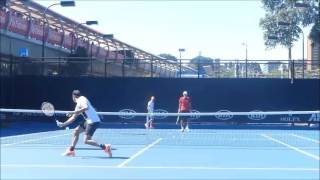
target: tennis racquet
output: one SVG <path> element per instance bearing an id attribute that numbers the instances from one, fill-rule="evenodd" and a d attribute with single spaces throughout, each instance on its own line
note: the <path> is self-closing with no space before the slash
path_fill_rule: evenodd
<path id="1" fill-rule="evenodd" d="M 41 109 L 44 114 L 49 117 L 54 117 L 55 119 L 55 109 L 53 105 L 51 103 L 47 102 L 43 102 L 41 105 Z"/>
<path id="2" fill-rule="evenodd" d="M 63 122 L 58 121 L 55 115 L 55 109 L 53 105 L 54 104 L 52 104 L 49 102 L 43 102 L 41 105 L 41 109 L 44 114 L 49 117 L 53 117 L 53 118 L 56 122 L 58 127 L 59 125 L 59 128 L 62 123 Z M 66 127 L 66 129 L 69 129 L 69 127 Z"/>

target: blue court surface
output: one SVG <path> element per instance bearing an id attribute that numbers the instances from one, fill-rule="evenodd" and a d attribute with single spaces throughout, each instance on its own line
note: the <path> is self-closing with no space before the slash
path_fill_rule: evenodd
<path id="1" fill-rule="evenodd" d="M 69 145 L 71 138 L 72 130 L 59 130 L 1 137 L 1 179 L 151 179 L 275 179 L 319 179 L 319 130 L 283 130 L 215 129 L 193 129 L 189 132 L 183 133 L 176 129 L 157 129 L 147 130 L 140 128 L 134 129 L 98 129 L 93 138 L 100 143 L 112 143 L 113 157 L 109 158 L 101 149 L 84 144 L 81 136 L 78 144 L 75 157 L 65 157 L 61 155 Z"/>

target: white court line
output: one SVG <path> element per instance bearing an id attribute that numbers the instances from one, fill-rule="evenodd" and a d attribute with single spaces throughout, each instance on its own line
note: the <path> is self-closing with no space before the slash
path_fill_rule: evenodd
<path id="1" fill-rule="evenodd" d="M 224 132 L 211 132 L 191 131 L 193 132 L 188 132 L 188 135 L 226 135 L 234 135 L 241 134 L 244 132 L 242 131 Z M 54 134 L 55 132 L 59 132 L 64 131 L 66 130 L 55 130 L 51 131 L 48 131 L 33 133 L 24 134 L 7 136 L 4 137 L 0 137 L 0 140 L 4 140 L 17 137 L 22 137 L 35 135 L 50 134 Z M 131 133 L 126 130 L 124 131 L 118 131 L 122 129 L 111 129 L 113 130 L 108 130 L 105 132 L 114 132 L 126 134 Z M 163 131 L 159 131 L 156 133 L 172 133 L 177 134 L 177 131 L 175 130 L 168 130 L 170 131 L 165 130 Z M 261 132 L 255 132 L 253 133 L 251 132 L 246 135 L 261 135 Z M 282 135 L 284 134 L 278 133 L 273 133 L 273 135 Z M 138 129 L 136 130 L 141 130 L 139 129 Z M 97 133 L 99 133 L 98 130 Z M 142 130 L 141 132 L 143 132 Z M 246 132 L 248 132 L 247 130 Z M 243 139 L 242 137 L 241 139 Z"/>
<path id="2" fill-rule="evenodd" d="M 31 142 L 38 141 L 46 139 L 48 139 L 64 136 L 73 134 L 71 133 L 67 133 L 65 134 L 60 135 L 45 137 L 41 138 L 37 138 L 23 141 L 15 142 L 17 143 L 6 144 L 2 145 L 1 143 L 1 146 L 6 147 L 15 145 L 20 144 Z"/>
<path id="3" fill-rule="evenodd" d="M 307 137 L 294 134 L 289 134 L 291 135 L 298 138 L 306 140 L 320 144 L 320 141 L 315 139 L 309 138 Z"/>
<path id="4" fill-rule="evenodd" d="M 147 150 L 149 149 L 160 142 L 162 139 L 163 138 L 159 138 L 152 143 L 147 146 L 139 151 L 128 159 L 123 162 L 116 167 L 119 167 L 120 168 L 124 166 L 131 161 L 143 153 Z"/>
<path id="5" fill-rule="evenodd" d="M 320 169 L 316 168 L 293 168 L 285 167 L 281 168 L 271 167 L 263 167 L 259 168 L 253 167 L 220 167 L 200 166 L 123 166 L 125 167 L 121 167 L 121 169 L 164 169 L 191 170 L 229 170 L 250 171 L 254 170 L 273 171 L 314 171 L 319 172 Z M 84 165 L 73 165 L 53 164 L 1 164 L 1 168 L 93 168 L 108 169 L 106 168 L 113 169 L 117 169 L 120 167 L 116 166 L 112 166 Z"/>
<path id="6" fill-rule="evenodd" d="M 47 131 L 35 133 L 22 134 L 18 135 L 13 135 L 2 137 L 0 137 L 0 140 L 4 140 L 12 138 L 20 137 L 29 136 L 35 135 L 46 134 L 51 134 L 55 132 L 64 131 L 62 130 L 55 130 L 53 131 Z"/>
<path id="7" fill-rule="evenodd" d="M 270 140 L 278 143 L 283 145 L 287 147 L 303 154 L 317 160 L 320 160 L 320 157 L 315 155 L 302 150 L 298 148 L 291 145 L 285 143 L 281 141 L 271 137 L 265 134 L 262 134 L 260 135 Z"/>

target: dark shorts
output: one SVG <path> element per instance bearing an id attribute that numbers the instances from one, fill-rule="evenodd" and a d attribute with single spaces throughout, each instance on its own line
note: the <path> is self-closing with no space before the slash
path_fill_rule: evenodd
<path id="1" fill-rule="evenodd" d="M 85 129 L 85 134 L 88 135 L 93 136 L 93 135 L 98 127 L 100 126 L 100 122 L 96 122 L 91 124 L 87 124 L 86 121 L 84 121 L 78 125 L 80 126 L 80 127 L 84 129 Z"/>
<path id="2" fill-rule="evenodd" d="M 183 120 L 189 120 L 190 116 L 180 116 L 180 118 L 178 119 Z M 190 113 L 190 111 L 182 111 L 179 113 Z"/>

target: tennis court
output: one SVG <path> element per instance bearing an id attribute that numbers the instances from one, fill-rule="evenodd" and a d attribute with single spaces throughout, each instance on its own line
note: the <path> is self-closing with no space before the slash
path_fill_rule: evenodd
<path id="1" fill-rule="evenodd" d="M 47 131 L 6 136 L 6 134 L 10 134 L 10 128 L 2 128 L 1 139 L 1 179 L 319 179 L 319 155 L 319 129 L 292 129 L 288 128 L 284 129 L 278 128 L 271 129 L 259 128 L 215 128 L 205 129 L 206 126 L 183 133 L 176 129 L 166 128 L 146 130 L 142 128 L 117 128 L 106 125 L 106 128 L 99 128 L 93 137 L 98 141 L 112 144 L 113 157 L 109 158 L 102 150 L 83 144 L 81 136 L 78 144 L 75 157 L 65 157 L 60 155 L 69 146 L 72 129 L 66 130 L 59 129 Z M 37 125 L 28 124 L 22 127 L 31 129 Z"/>

